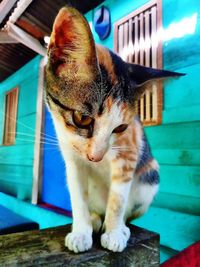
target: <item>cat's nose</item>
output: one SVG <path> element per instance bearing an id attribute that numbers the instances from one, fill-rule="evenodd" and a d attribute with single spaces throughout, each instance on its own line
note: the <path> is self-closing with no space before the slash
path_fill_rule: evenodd
<path id="1" fill-rule="evenodd" d="M 103 156 L 104 155 L 94 155 L 96 156 L 87 154 L 87 158 L 91 161 L 94 162 L 98 162 L 102 160 Z"/>

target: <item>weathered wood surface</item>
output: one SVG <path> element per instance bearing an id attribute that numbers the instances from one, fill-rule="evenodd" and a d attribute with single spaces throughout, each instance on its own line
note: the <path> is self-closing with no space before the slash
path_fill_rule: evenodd
<path id="1" fill-rule="evenodd" d="M 116 267 L 120 266 L 121 267 L 144 267 L 159 266 L 159 235 L 134 226 L 130 226 L 132 234 L 127 247 L 122 253 L 115 253 L 102 249 L 99 242 L 100 237 L 95 235 L 93 247 L 90 251 L 79 254 L 75 254 L 69 251 L 64 245 L 64 238 L 66 233 L 70 231 L 71 225 L 66 226 L 64 226 L 38 231 L 33 231 L 0 236 L 0 266 L 53 266 L 66 266 L 97 267 L 111 266 Z"/>

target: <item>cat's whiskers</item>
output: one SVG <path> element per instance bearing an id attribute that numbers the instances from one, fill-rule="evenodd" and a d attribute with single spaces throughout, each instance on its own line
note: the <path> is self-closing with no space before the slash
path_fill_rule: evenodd
<path id="1" fill-rule="evenodd" d="M 30 130 L 35 133 L 35 129 L 31 127 L 30 127 L 25 124 L 21 122 L 18 121 L 20 120 L 17 120 L 12 117 L 7 115 L 5 112 L 1 111 L 0 111 L 4 116 L 9 118 L 15 122 L 16 122 L 16 124 L 20 125 L 29 130 Z M 46 141 L 46 139 L 51 142 L 58 142 L 58 141 L 57 138 L 54 137 L 54 136 L 41 132 L 41 138 L 45 139 Z M 61 141 L 59 141 L 59 143 L 67 144 L 65 142 Z M 34 137 L 36 136 L 34 135 L 33 135 Z M 15 132 L 18 133 L 20 132 Z"/>
<path id="2" fill-rule="evenodd" d="M 30 137 L 35 138 L 35 135 L 29 134 L 22 132 L 17 132 L 13 131 L 15 132 L 10 131 L 10 132 L 7 133 L 10 134 L 16 134 L 18 137 L 18 135 L 22 137 L 26 137 L 26 136 Z M 41 135 L 40 140 L 44 141 L 48 141 L 54 143 L 56 143 L 57 145 L 58 141 L 58 140 L 54 138 L 55 139 L 51 138 L 47 138 L 42 136 Z"/>
<path id="3" fill-rule="evenodd" d="M 27 142 L 31 143 L 44 144 L 45 144 L 54 146 L 59 147 L 59 145 L 55 143 L 46 142 L 42 141 L 38 141 L 38 142 L 34 140 L 29 139 L 17 138 L 16 141 L 22 141 L 26 143 L 26 142 L 29 143 Z"/>
<path id="4" fill-rule="evenodd" d="M 132 150 L 128 147 L 116 146 L 112 146 L 111 149 L 117 151 L 130 151 Z"/>
<path id="5" fill-rule="evenodd" d="M 25 124 L 21 122 L 19 122 L 19 119 L 17 120 L 14 118 L 6 114 L 5 112 L 1 111 L 0 111 L 4 116 L 9 118 L 15 122 L 16 122 L 16 124 L 20 125 L 26 128 L 27 129 L 31 130 L 31 131 L 35 132 L 35 128 L 33 128 L 29 126 L 28 126 Z M 55 138 L 53 136 L 46 134 L 42 132 L 41 133 L 42 135 L 50 138 Z"/>

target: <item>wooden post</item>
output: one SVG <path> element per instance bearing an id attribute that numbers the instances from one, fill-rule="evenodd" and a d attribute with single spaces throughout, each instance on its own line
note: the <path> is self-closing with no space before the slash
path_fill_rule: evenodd
<path id="1" fill-rule="evenodd" d="M 65 235 L 71 230 L 71 225 L 58 227 L 37 231 L 31 231 L 20 233 L 5 235 L 0 236 L 0 266 L 65 266 L 98 267 L 110 266 L 115 267 L 154 267 L 159 266 L 159 235 L 135 226 L 130 225 L 131 233 L 131 237 L 125 250 L 120 253 L 116 253 L 103 249 L 100 245 L 100 236 L 94 236 L 94 243 L 92 249 L 87 252 L 76 254 L 68 250 L 64 245 L 64 241 Z"/>

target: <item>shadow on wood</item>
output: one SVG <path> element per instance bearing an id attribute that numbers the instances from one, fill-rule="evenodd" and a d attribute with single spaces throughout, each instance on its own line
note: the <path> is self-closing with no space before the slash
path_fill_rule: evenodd
<path id="1" fill-rule="evenodd" d="M 116 253 L 105 250 L 100 246 L 100 236 L 95 236 L 93 246 L 90 251 L 78 254 L 75 254 L 69 251 L 64 245 L 64 241 L 65 235 L 71 230 L 71 225 L 64 226 L 37 231 L 28 231 L 28 232 L 12 234 L 0 236 L 0 266 L 66 266 L 97 267 L 111 266 L 114 267 L 144 267 L 159 266 L 159 235 L 135 226 L 129 225 L 131 232 L 131 237 L 125 250 L 120 253 Z"/>

